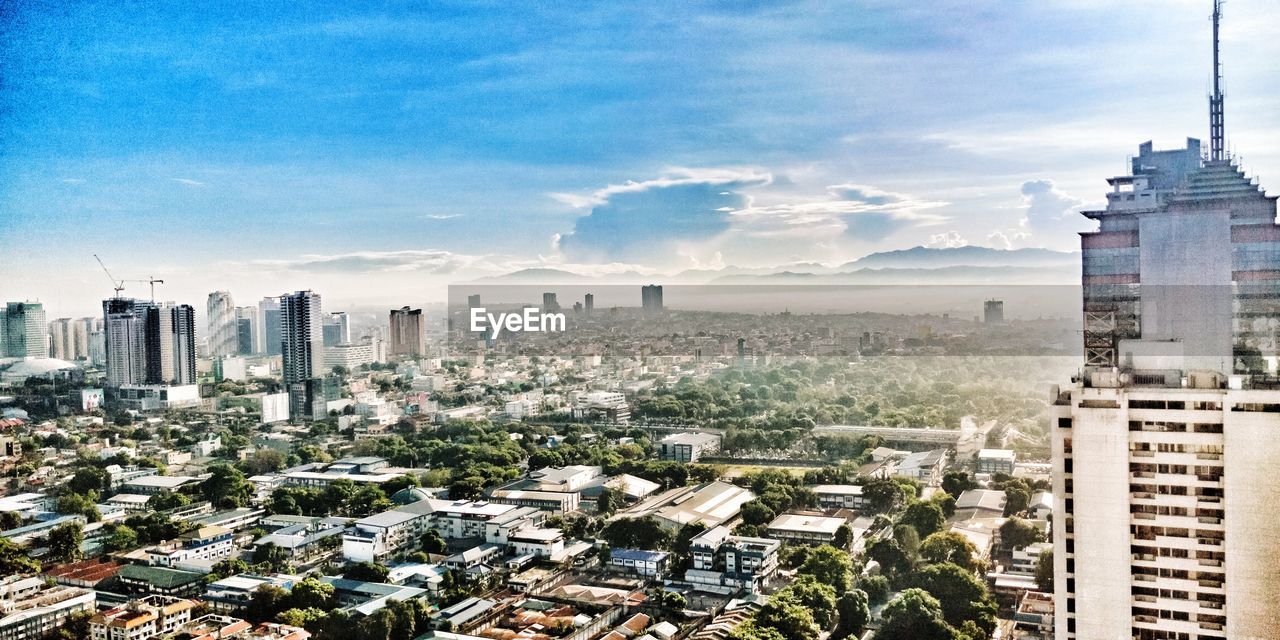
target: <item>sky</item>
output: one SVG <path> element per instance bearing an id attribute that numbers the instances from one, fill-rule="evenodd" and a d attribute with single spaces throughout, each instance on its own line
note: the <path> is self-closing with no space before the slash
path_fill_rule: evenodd
<path id="1" fill-rule="evenodd" d="M 1073 212 L 1101 203 L 1108 176 L 1121 174 L 1141 141 L 1179 148 L 1187 136 L 1206 137 L 1210 62 L 1210 0 L 1134 0 L 757 2 L 181 2 L 0 2 L 0 300 L 43 300 L 52 316 L 92 314 L 112 289 L 94 254 L 120 279 L 163 278 L 157 296 L 203 307 L 208 291 L 227 288 L 242 304 L 290 290 L 312 287 L 326 296 L 326 306 L 419 303 L 446 284 L 535 266 L 590 275 L 821 263 L 836 266 L 872 252 L 920 245 L 1075 248 L 1088 222 Z M 1278 11 L 1264 0 L 1231 0 L 1223 26 L 1228 138 L 1252 176 L 1280 175 L 1280 140 Z M 146 284 L 126 283 L 126 295 L 144 296 Z"/>

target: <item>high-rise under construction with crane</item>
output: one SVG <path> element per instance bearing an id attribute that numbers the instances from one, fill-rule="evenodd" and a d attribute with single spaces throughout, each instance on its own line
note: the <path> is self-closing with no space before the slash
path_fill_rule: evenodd
<path id="1" fill-rule="evenodd" d="M 1053 446 L 1054 464 L 1055 627 L 1058 640 L 1173 640 L 1280 639 L 1280 607 L 1274 603 L 1280 582 L 1280 532 L 1271 509 L 1280 497 L 1280 476 L 1273 467 L 1280 444 L 1280 229 L 1276 222 L 1276 200 L 1246 176 L 1227 152 L 1218 32 L 1222 3 L 1213 3 L 1214 87 L 1210 100 L 1210 149 L 1204 156 L 1198 139 L 1189 139 L 1184 149 L 1157 152 L 1149 142 L 1141 145 L 1128 175 L 1111 178 L 1106 209 L 1083 213 L 1100 224 L 1097 231 L 1082 234 L 1085 367 L 1069 389 L 1054 394 Z"/>

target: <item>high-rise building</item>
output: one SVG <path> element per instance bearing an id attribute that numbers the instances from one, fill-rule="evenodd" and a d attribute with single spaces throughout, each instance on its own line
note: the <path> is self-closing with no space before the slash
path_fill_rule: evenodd
<path id="1" fill-rule="evenodd" d="M 66 360 L 73 360 L 77 357 L 74 352 L 74 342 L 72 336 L 73 321 L 69 318 L 58 318 L 48 323 L 49 347 L 50 357 Z"/>
<path id="2" fill-rule="evenodd" d="M 234 355 L 238 352 L 238 344 L 236 316 L 236 309 L 231 294 L 226 291 L 216 291 L 209 294 L 207 302 L 208 331 L 207 336 L 207 356 L 216 357 Z"/>
<path id="3" fill-rule="evenodd" d="M 92 360 L 91 338 L 95 331 L 101 332 L 102 318 L 85 317 L 72 320 L 70 332 L 71 352 L 78 358 L 84 358 Z"/>
<path id="4" fill-rule="evenodd" d="M 584 299 L 584 306 L 585 312 L 589 315 L 591 314 L 594 308 L 594 295 L 590 293 L 586 293 Z"/>
<path id="5" fill-rule="evenodd" d="M 326 347 L 352 343 L 348 315 L 344 312 L 334 312 L 325 315 L 323 326 L 323 342 Z"/>
<path id="6" fill-rule="evenodd" d="M 8 357 L 31 357 L 44 358 L 49 356 L 49 339 L 45 312 L 41 303 L 31 302 L 9 302 L 4 309 L 0 311 L 0 355 Z"/>
<path id="7" fill-rule="evenodd" d="M 310 290 L 281 295 L 280 302 L 282 344 L 281 348 L 283 380 L 290 394 L 290 414 L 295 419 L 316 419 L 325 415 L 325 399 L 323 390 L 324 358 L 323 330 L 324 320 L 320 295 Z"/>
<path id="8" fill-rule="evenodd" d="M 1276 225 L 1276 198 L 1267 195 L 1223 153 L 1221 95 L 1217 91 L 1211 103 L 1211 154 L 1202 160 L 1199 140 L 1189 140 L 1185 149 L 1155 151 L 1149 142 L 1141 146 L 1128 175 L 1111 178 L 1106 209 L 1083 214 L 1099 222 L 1099 230 L 1082 234 L 1085 367 L 1072 387 L 1053 397 L 1054 514 L 1055 636 L 1061 640 L 1280 638 L 1280 608 L 1273 603 L 1280 569 L 1280 532 L 1265 497 L 1280 495 L 1280 477 L 1271 466 L 1280 443 L 1280 353 L 1276 340 L 1280 299 L 1280 225 Z"/>
<path id="9" fill-rule="evenodd" d="M 145 308 L 141 301 L 125 298 L 112 298 L 103 301 L 106 375 L 107 384 L 114 387 L 145 383 L 147 374 L 146 359 L 146 325 Z"/>
<path id="10" fill-rule="evenodd" d="M 1004 321 L 1004 301 L 992 299 L 984 302 L 984 313 L 983 317 L 984 323 L 989 325 L 996 324 L 1002 324 Z"/>
<path id="11" fill-rule="evenodd" d="M 425 336 L 425 319 L 421 309 L 412 309 L 407 306 L 390 311 L 389 327 L 390 345 L 390 354 L 402 356 L 421 356 L 426 353 Z"/>
<path id="12" fill-rule="evenodd" d="M 237 326 L 237 346 L 241 355 L 264 353 L 265 341 L 259 306 L 251 305 L 236 308 Z"/>
<path id="13" fill-rule="evenodd" d="M 481 296 L 478 294 L 473 294 L 468 296 L 467 301 L 467 306 L 470 308 L 477 308 L 482 306 L 481 300 Z"/>
<path id="14" fill-rule="evenodd" d="M 663 289 L 661 285 L 646 285 L 642 287 L 642 310 L 646 313 L 660 313 L 664 310 L 663 301 Z"/>
<path id="15" fill-rule="evenodd" d="M 260 351 L 269 356 L 280 355 L 282 343 L 280 305 L 278 298 L 265 297 L 258 303 L 259 313 L 260 331 L 263 343 Z"/>
<path id="16" fill-rule="evenodd" d="M 542 295 L 542 310 L 546 312 L 556 312 L 560 310 L 560 305 L 557 299 L 557 294 L 553 292 L 544 292 Z"/>
<path id="17" fill-rule="evenodd" d="M 117 386 L 147 384 L 170 385 L 190 385 L 196 383 L 195 350 L 196 341 L 194 308 L 190 306 L 122 298 L 104 300 L 105 344 L 108 385 Z"/>

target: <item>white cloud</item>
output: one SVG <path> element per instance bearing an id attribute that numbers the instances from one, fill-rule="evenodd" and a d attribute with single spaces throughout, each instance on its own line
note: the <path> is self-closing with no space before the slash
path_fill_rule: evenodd
<path id="1" fill-rule="evenodd" d="M 177 183 L 189 186 L 205 186 L 205 183 L 193 179 L 187 178 L 172 178 L 171 180 Z"/>
<path id="2" fill-rule="evenodd" d="M 941 233 L 931 235 L 929 240 L 926 246 L 933 248 L 954 248 L 967 246 L 969 244 L 967 240 L 961 236 L 958 231 L 952 230 Z"/>
<path id="3" fill-rule="evenodd" d="M 1013 248 L 1013 244 L 1009 237 L 1004 233 L 1000 231 L 994 231 L 987 236 L 989 246 L 999 249 L 1009 250 Z"/>
<path id="4" fill-rule="evenodd" d="M 459 218 L 463 217 L 463 214 L 428 214 L 422 217 L 426 219 L 435 220 L 447 220 L 452 219 Z"/>

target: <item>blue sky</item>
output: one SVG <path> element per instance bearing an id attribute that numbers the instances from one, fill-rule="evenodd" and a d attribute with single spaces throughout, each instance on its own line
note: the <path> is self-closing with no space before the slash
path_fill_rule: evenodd
<path id="1" fill-rule="evenodd" d="M 537 265 L 591 274 L 809 262 L 842 263 L 873 251 L 925 244 L 1072 247 L 1082 223 L 1070 211 L 1100 200 L 1105 183 L 1145 139 L 1167 148 L 1207 130 L 1209 0 L 1043 0 L 1035 2 L 960 1 L 573 3 L 476 2 L 190 3 L 115 2 L 0 2 L 0 240 L 0 297 L 44 299 L 55 314 L 88 313 L 110 289 L 91 256 L 96 251 L 120 277 L 165 276 L 169 297 L 200 304 L 208 290 L 226 287 L 244 302 L 299 286 L 319 289 L 337 304 L 414 302 L 441 284 Z M 1263 182 L 1280 172 L 1275 29 L 1280 16 L 1263 0 L 1232 0 L 1225 24 L 1229 138 Z"/>

